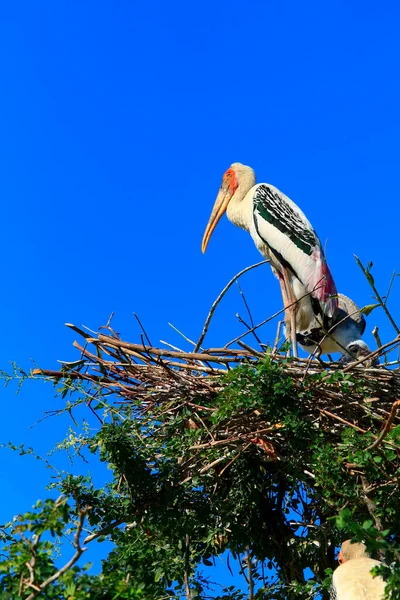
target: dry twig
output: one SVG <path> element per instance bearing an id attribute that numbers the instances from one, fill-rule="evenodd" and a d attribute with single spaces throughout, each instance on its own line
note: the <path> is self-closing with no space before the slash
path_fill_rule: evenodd
<path id="1" fill-rule="evenodd" d="M 221 292 L 212 305 L 203 327 L 203 329 L 198 341 L 193 352 L 197 352 L 199 350 L 207 332 L 213 315 L 218 305 L 224 296 L 236 280 L 240 277 L 245 273 L 257 267 L 269 262 L 269 260 L 264 260 L 260 262 L 247 267 L 234 276 L 228 283 Z"/>
<path id="2" fill-rule="evenodd" d="M 91 506 L 87 506 L 79 511 L 79 519 L 74 538 L 74 546 L 76 550 L 75 553 L 68 562 L 51 576 L 39 585 L 35 587 L 34 591 L 25 600 L 33 600 L 53 582 L 55 581 L 75 564 L 86 549 L 87 548 L 81 546 L 80 542 L 80 538 L 87 513 L 91 510 Z M 31 582 L 30 588 L 33 587 Z"/>

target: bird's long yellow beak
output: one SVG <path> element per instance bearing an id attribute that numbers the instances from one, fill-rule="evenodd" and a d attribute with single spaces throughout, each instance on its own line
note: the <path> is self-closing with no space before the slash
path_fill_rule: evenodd
<path id="1" fill-rule="evenodd" d="M 204 255 L 211 236 L 216 226 L 221 218 L 225 212 L 233 195 L 233 192 L 227 182 L 223 182 L 221 186 L 220 190 L 217 196 L 213 209 L 205 231 L 202 242 L 202 252 Z"/>

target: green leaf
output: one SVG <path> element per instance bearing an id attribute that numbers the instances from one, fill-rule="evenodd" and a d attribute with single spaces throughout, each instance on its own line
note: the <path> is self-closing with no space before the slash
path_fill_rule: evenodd
<path id="1" fill-rule="evenodd" d="M 363 528 L 368 531 L 369 530 L 372 528 L 373 528 L 373 521 L 369 519 L 363 522 Z"/>
<path id="2" fill-rule="evenodd" d="M 363 266 L 359 258 L 355 255 L 354 254 L 357 263 L 359 267 L 360 267 L 371 286 L 374 287 L 375 284 L 373 276 L 371 275 L 370 271 L 373 265 L 372 261 L 368 262 L 366 268 Z"/>
<path id="3" fill-rule="evenodd" d="M 163 568 L 159 567 L 158 566 L 155 570 L 154 575 L 154 580 L 155 582 L 159 582 L 164 576 L 165 575 L 164 570 Z"/>
<path id="4" fill-rule="evenodd" d="M 376 308 L 377 308 L 380 306 L 382 306 L 378 303 L 374 304 L 367 305 L 361 308 L 360 311 L 361 313 L 366 315 L 367 316 Z"/>

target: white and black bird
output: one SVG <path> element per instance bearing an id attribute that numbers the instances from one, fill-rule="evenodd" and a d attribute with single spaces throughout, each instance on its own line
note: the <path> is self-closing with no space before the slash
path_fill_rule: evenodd
<path id="1" fill-rule="evenodd" d="M 346 349 L 347 350 L 346 354 L 342 356 L 339 362 L 343 365 L 346 365 L 350 363 L 364 359 L 361 364 L 366 368 L 377 367 L 380 365 L 379 358 L 375 355 L 371 356 L 371 351 L 367 344 L 362 340 L 355 340 L 348 345 Z"/>
<path id="2" fill-rule="evenodd" d="M 380 561 L 375 560 L 369 557 L 364 544 L 360 543 L 354 543 L 353 545 L 349 539 L 342 544 L 338 558 L 340 565 L 333 573 L 330 600 L 379 600 L 384 598 L 385 586 L 384 580 L 379 576 L 373 577 L 371 570 L 375 567 L 381 565 Z"/>
<path id="3" fill-rule="evenodd" d="M 325 258 L 320 240 L 308 219 L 295 203 L 275 187 L 269 184 L 257 184 L 253 169 L 240 163 L 234 163 L 224 174 L 221 187 L 204 234 L 201 251 L 205 252 L 211 235 L 222 215 L 226 212 L 229 221 L 249 232 L 261 254 L 269 259 L 274 272 L 279 279 L 286 315 L 286 325 L 288 333 L 294 342 L 293 347 L 295 353 L 295 332 L 306 330 L 316 317 L 329 326 L 331 319 L 336 315 L 338 308 L 337 291 Z"/>
<path id="4" fill-rule="evenodd" d="M 296 336 L 303 349 L 310 353 L 317 350 L 318 354 L 339 352 L 346 356 L 348 344 L 360 341 L 365 327 L 365 320 L 354 303 L 343 295 L 337 293 L 336 287 L 325 258 L 321 243 L 309 220 L 295 203 L 273 185 L 263 183 L 257 184 L 253 169 L 240 163 L 235 163 L 224 173 L 221 186 L 203 237 L 202 248 L 203 254 L 218 222 L 225 212 L 231 222 L 249 232 L 261 254 L 269 259 L 272 268 L 279 281 L 286 314 L 286 334 L 292 339 L 293 351 L 296 356 Z"/>
<path id="5" fill-rule="evenodd" d="M 367 355 L 371 352 L 366 343 L 361 339 L 366 327 L 366 322 L 364 317 L 357 305 L 349 298 L 340 293 L 338 295 L 338 309 L 334 317 L 331 321 L 331 325 L 329 330 L 324 330 L 321 326 L 318 320 L 310 323 L 308 330 L 297 331 L 297 340 L 303 349 L 309 353 L 322 354 L 330 354 L 339 352 L 343 355 L 341 362 L 346 363 Z"/>

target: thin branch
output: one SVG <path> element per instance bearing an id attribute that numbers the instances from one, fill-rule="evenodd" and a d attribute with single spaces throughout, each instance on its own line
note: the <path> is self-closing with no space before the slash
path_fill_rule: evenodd
<path id="1" fill-rule="evenodd" d="M 206 465 L 200 469 L 199 474 L 203 474 L 209 470 L 210 469 L 216 466 L 227 459 L 229 455 L 225 455 L 221 457 Z"/>
<path id="2" fill-rule="evenodd" d="M 184 352 L 184 350 L 165 341 L 160 339 L 160 343 L 165 345 L 172 349 L 173 350 L 180 352 Z"/>
<path id="3" fill-rule="evenodd" d="M 321 413 L 334 419 L 366 435 L 367 431 L 361 428 L 345 419 L 341 418 L 340 416 L 336 415 L 331 412 L 324 409 L 319 410 Z"/>
<path id="4" fill-rule="evenodd" d="M 320 413 L 328 416 L 354 429 L 364 434 L 368 433 L 367 431 L 354 424 L 347 420 L 324 409 L 320 409 Z M 394 448 L 399 449 L 399 447 L 394 444 L 390 442 L 385 442 L 389 445 Z M 370 434 L 376 439 L 378 438 L 374 434 Z"/>
<path id="5" fill-rule="evenodd" d="M 161 349 L 153 347 L 147 347 L 146 351 L 148 355 L 171 357 L 186 359 L 212 361 L 217 357 L 214 357 L 205 351 L 201 353 L 178 352 L 176 351 Z M 139 353 L 144 351 L 143 346 L 137 344 L 121 341 L 99 333 L 98 340 L 94 339 L 90 340 L 94 343 L 103 343 L 120 348 L 124 348 L 125 352 L 135 351 Z M 228 361 L 237 362 L 238 358 L 224 358 L 224 362 Z"/>
<path id="6" fill-rule="evenodd" d="M 375 285 L 374 280 L 371 274 L 365 269 L 360 260 L 356 255 L 354 255 L 356 259 L 357 263 L 363 272 L 371 287 L 374 292 L 376 299 L 382 307 L 386 314 L 393 327 L 398 335 L 400 335 L 400 330 L 399 328 L 393 319 L 386 305 L 386 301 L 383 300 L 378 291 Z M 392 281 L 391 281 L 388 292 L 390 292 Z M 394 274 L 392 278 L 393 281 Z"/>
<path id="7" fill-rule="evenodd" d="M 191 600 L 191 592 L 189 583 L 190 561 L 190 539 L 188 534 L 186 534 L 185 539 L 185 546 L 184 569 L 184 579 L 185 591 L 187 600 Z"/>
<path id="8" fill-rule="evenodd" d="M 80 557 L 87 548 L 80 546 L 80 538 L 87 513 L 91 510 L 91 506 L 87 506 L 79 511 L 79 520 L 74 539 L 74 547 L 76 548 L 76 552 L 66 564 L 41 584 L 38 587 L 38 589 L 31 593 L 25 600 L 33 600 L 54 581 L 56 580 L 72 567 L 78 561 Z"/>
<path id="9" fill-rule="evenodd" d="M 400 335 L 397 338 L 385 344 L 376 350 L 372 352 L 365 357 L 358 360 L 352 363 L 343 369 L 343 374 L 350 370 L 354 367 L 359 365 L 366 361 L 371 359 L 380 355 L 384 349 L 388 348 L 391 346 L 400 345 Z"/>
<path id="10" fill-rule="evenodd" d="M 273 358 L 276 353 L 278 349 L 279 340 L 281 335 L 281 330 L 283 323 L 284 325 L 284 320 L 279 320 L 278 323 L 277 330 L 273 347 L 271 353 L 271 358 Z"/>
<path id="11" fill-rule="evenodd" d="M 236 316 L 241 324 L 242 324 L 250 331 L 254 325 L 252 326 L 248 325 L 241 316 L 237 313 Z M 251 332 L 255 338 L 258 344 L 262 347 L 262 343 L 260 339 L 255 332 L 256 331 L 251 331 Z"/>
<path id="12" fill-rule="evenodd" d="M 275 313 L 271 316 L 237 337 L 232 340 L 226 344 L 225 344 L 224 348 L 228 348 L 231 345 L 244 337 L 250 333 L 252 333 L 257 329 L 269 322 L 275 318 L 279 315 L 286 312 L 288 308 L 290 308 L 298 303 L 305 298 L 313 294 L 318 289 L 318 286 L 313 289 L 291 303 L 287 305 L 280 310 Z"/>
<path id="13" fill-rule="evenodd" d="M 400 400 L 398 400 L 393 403 L 391 411 L 389 416 L 381 433 L 375 441 L 371 445 L 366 448 L 366 452 L 373 449 L 380 445 L 389 431 L 392 423 L 396 415 L 398 409 L 400 405 Z"/>
<path id="14" fill-rule="evenodd" d="M 139 325 L 146 339 L 149 346 L 152 346 L 152 344 L 146 331 L 141 321 L 136 313 L 134 312 L 133 314 Z"/>
<path id="15" fill-rule="evenodd" d="M 247 344 L 241 341 L 238 341 L 238 344 L 250 353 L 256 357 L 261 358 L 265 358 L 266 354 L 262 352 L 257 351 Z"/>
<path id="16" fill-rule="evenodd" d="M 292 305 L 296 303 L 292 303 L 278 311 L 268 318 L 262 321 L 258 324 L 247 331 L 238 336 L 229 342 L 223 347 L 226 348 L 226 349 L 233 344 L 237 342 L 247 335 L 254 332 L 257 329 L 261 327 L 275 318 L 281 314 L 285 312 L 286 309 L 291 307 Z"/>
<path id="17" fill-rule="evenodd" d="M 189 338 L 173 325 L 174 324 L 168 323 L 169 326 L 173 329 L 180 335 L 188 342 L 192 345 L 194 346 L 197 347 L 194 341 Z M 196 352 L 196 348 L 195 348 L 194 352 Z"/>
<path id="18" fill-rule="evenodd" d="M 89 535 L 85 538 L 83 543 L 85 545 L 98 538 L 99 537 L 107 534 L 114 529 L 125 522 L 127 520 L 125 519 L 119 519 L 113 523 L 94 533 Z"/>
<path id="19" fill-rule="evenodd" d="M 196 416 L 213 441 L 215 441 L 215 437 L 214 436 L 203 420 L 198 413 L 195 413 Z"/>
<path id="20" fill-rule="evenodd" d="M 81 329 L 74 325 L 70 323 L 65 323 L 65 327 L 66 326 L 74 331 L 86 339 L 87 339 L 91 337 L 88 333 L 85 332 Z"/>
<path id="21" fill-rule="evenodd" d="M 244 441 L 250 437 L 256 437 L 262 434 L 275 431 L 284 428 L 284 424 L 280 423 L 275 424 L 265 428 L 259 429 L 255 431 L 249 431 L 230 437 L 227 439 L 217 440 L 212 442 L 190 446 L 189 450 L 201 449 L 210 448 L 215 446 L 219 446 L 228 445 L 234 443 L 238 441 Z"/>
<path id="22" fill-rule="evenodd" d="M 238 281 L 236 281 L 236 284 L 238 288 L 248 314 L 250 321 L 252 327 L 254 327 L 254 323 L 250 309 L 246 299 L 243 291 Z"/>
<path id="23" fill-rule="evenodd" d="M 379 329 L 378 326 L 375 326 L 372 331 L 372 334 L 375 339 L 378 348 L 382 348 L 382 344 L 379 333 Z"/>
<path id="24" fill-rule="evenodd" d="M 368 483 L 365 477 L 362 474 L 360 477 L 362 484 L 364 499 L 365 504 L 375 524 L 376 529 L 379 531 L 383 530 L 382 522 L 380 518 L 377 514 L 377 507 L 375 503 L 368 495 L 371 491 L 369 489 Z"/>
<path id="25" fill-rule="evenodd" d="M 376 350 L 358 360 L 351 363 L 349 365 L 342 369 L 342 373 L 345 373 L 351 370 L 365 362 L 366 360 L 370 361 L 370 359 L 379 356 L 383 351 L 392 346 L 400 345 L 400 336 L 399 336 L 393 340 L 382 346 Z M 320 380 L 315 382 L 314 387 L 318 387 L 325 382 L 331 377 L 331 373 L 329 373 Z M 385 369 L 372 369 L 375 371 L 380 371 L 384 373 Z M 390 375 L 391 375 L 391 371 L 385 371 Z"/>
<path id="26" fill-rule="evenodd" d="M 245 273 L 253 269 L 269 262 L 269 260 L 265 260 L 247 267 L 235 275 L 229 282 L 221 292 L 217 298 L 212 305 L 208 315 L 204 324 L 202 332 L 196 345 L 194 351 L 196 352 L 200 349 L 204 339 L 207 333 L 211 319 L 214 313 L 217 306 L 234 282 Z"/>
<path id="27" fill-rule="evenodd" d="M 349 353 L 346 347 L 341 344 L 335 337 L 334 339 L 333 333 L 338 326 L 345 321 L 350 318 L 359 313 L 359 309 L 355 309 L 352 313 L 346 314 L 343 318 L 336 322 L 327 330 L 321 326 L 321 331 L 325 332 L 322 338 L 319 342 L 315 342 L 316 347 L 314 351 L 310 354 L 308 361 L 309 361 L 305 370 L 303 380 L 305 380 L 312 360 L 314 359 L 319 351 L 319 356 L 322 352 L 322 345 L 326 338 L 330 338 L 334 340 L 335 344 L 342 350 L 344 356 L 348 355 Z M 368 357 L 365 357 L 360 361 L 364 363 Z M 322 361 L 318 355 L 318 360 Z M 354 361 L 350 364 L 354 365 Z"/>
<path id="28" fill-rule="evenodd" d="M 240 450 L 228 464 L 222 469 L 218 475 L 220 478 L 226 470 L 246 451 L 250 446 L 252 443 L 253 442 L 249 442 L 245 447 Z"/>
<path id="29" fill-rule="evenodd" d="M 394 280 L 396 275 L 396 271 L 394 270 L 392 274 L 388 289 L 388 290 L 385 296 L 385 302 L 384 300 L 385 305 L 386 305 L 391 291 Z"/>
<path id="30" fill-rule="evenodd" d="M 249 548 L 247 546 L 246 550 L 246 554 L 248 571 L 249 591 L 249 600 L 254 600 L 254 582 L 252 570 L 251 556 Z"/>

